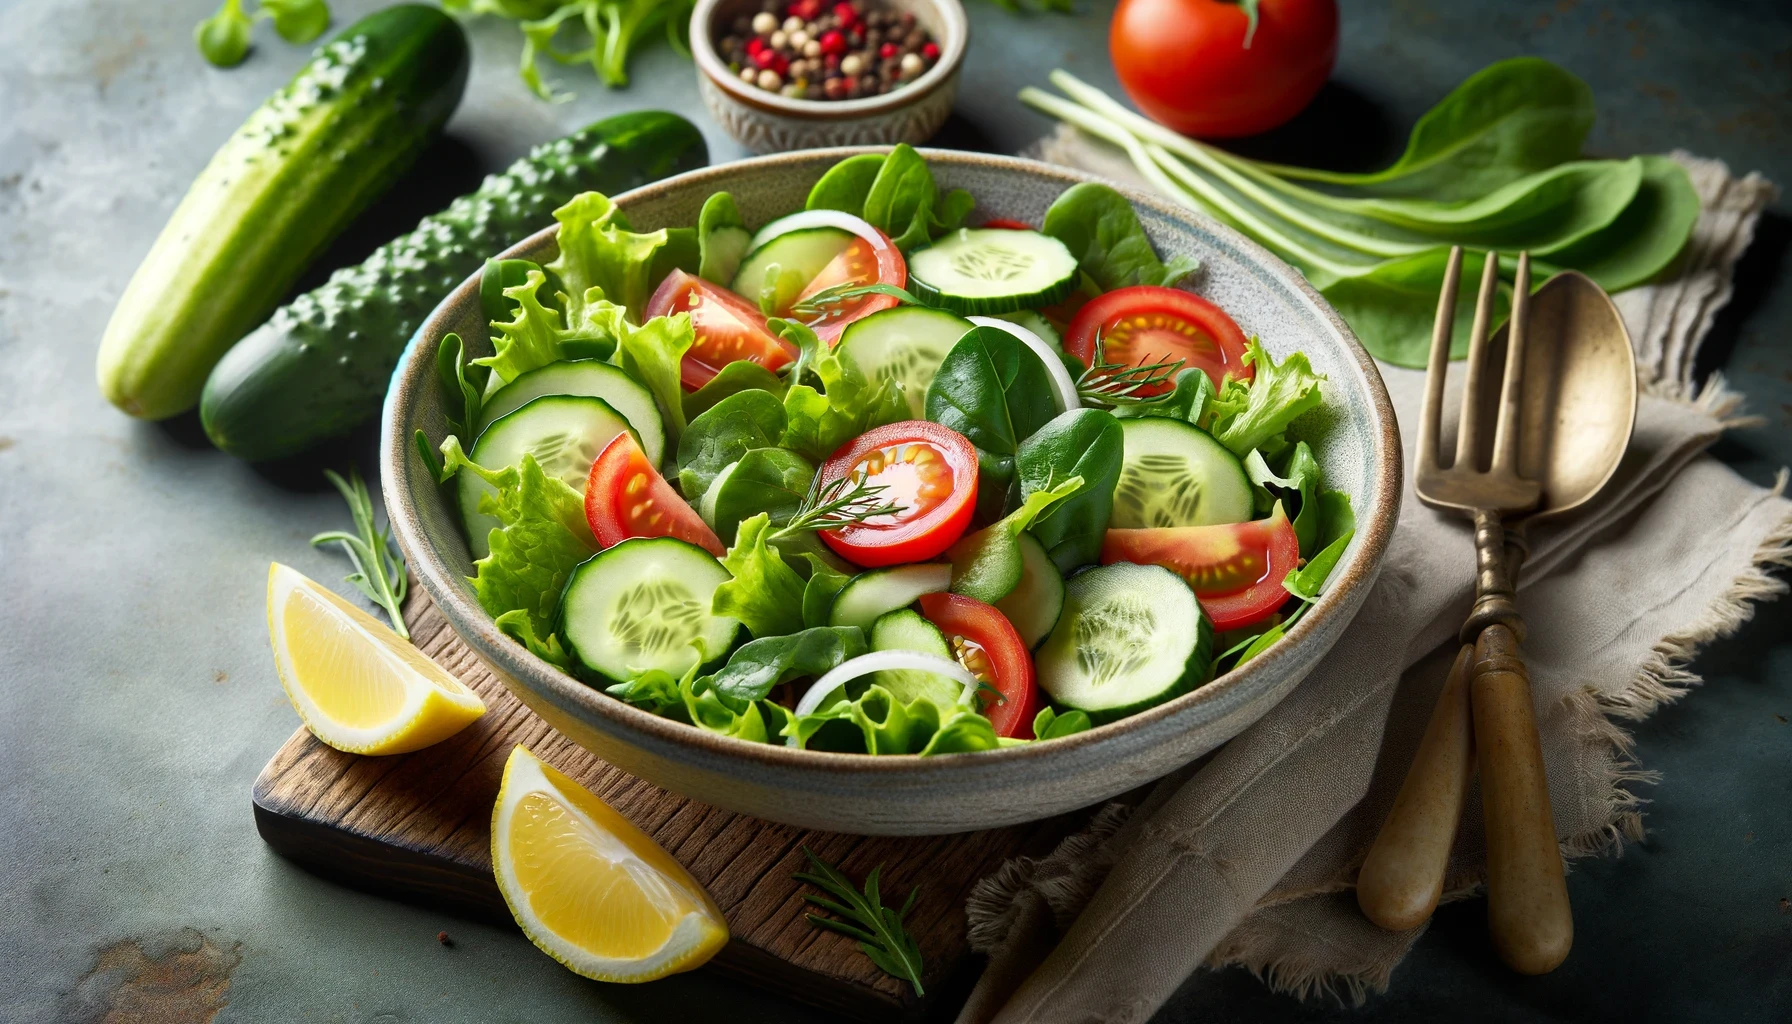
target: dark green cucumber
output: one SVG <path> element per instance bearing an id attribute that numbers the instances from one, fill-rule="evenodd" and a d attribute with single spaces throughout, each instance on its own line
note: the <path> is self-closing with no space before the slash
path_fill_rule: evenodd
<path id="1" fill-rule="evenodd" d="M 409 338 L 442 297 L 487 260 L 552 221 L 552 211 L 577 194 L 591 189 L 612 195 L 706 163 L 708 154 L 699 130 L 677 114 L 643 110 L 608 118 L 539 148 L 420 224 L 416 231 L 384 245 L 360 266 L 339 270 L 323 286 L 292 301 L 230 351 L 207 381 L 200 413 L 209 437 L 220 449 L 250 460 L 278 459 L 348 431 L 376 415 L 395 366 Z"/>
<path id="2" fill-rule="evenodd" d="M 469 61 L 468 43 L 458 23 L 435 7 L 410 4 L 383 9 L 350 26 L 318 51 L 285 88 L 269 99 L 224 143 L 195 181 L 127 286 L 107 326 L 97 361 L 97 380 L 107 400 L 134 416 L 158 420 L 183 412 L 199 400 L 206 376 L 226 350 L 272 311 L 315 255 L 409 166 L 455 109 L 465 88 Z"/>

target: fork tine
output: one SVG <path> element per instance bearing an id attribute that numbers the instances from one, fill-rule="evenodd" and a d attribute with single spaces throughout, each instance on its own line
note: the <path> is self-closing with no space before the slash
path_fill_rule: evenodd
<path id="1" fill-rule="evenodd" d="M 1489 251 L 1484 256 L 1484 269 L 1470 336 L 1466 376 L 1459 420 L 1455 467 L 1474 471 L 1479 466 L 1480 434 L 1480 403 L 1481 379 L 1486 370 L 1488 335 L 1498 281 L 1499 258 L 1497 252 Z"/>
<path id="2" fill-rule="evenodd" d="M 1514 286 L 1514 298 L 1508 325 L 1506 360 L 1494 439 L 1494 455 L 1491 468 L 1495 470 L 1516 470 L 1518 446 L 1518 419 L 1523 399 L 1522 389 L 1529 310 L 1530 259 L 1527 251 L 1519 254 Z"/>
<path id="3" fill-rule="evenodd" d="M 1426 392 L 1420 423 L 1417 467 L 1439 469 L 1439 437 L 1443 398 L 1453 330 L 1454 312 L 1459 287 L 1462 256 L 1461 246 L 1452 246 L 1448 260 L 1434 324 L 1434 332 L 1427 365 Z"/>

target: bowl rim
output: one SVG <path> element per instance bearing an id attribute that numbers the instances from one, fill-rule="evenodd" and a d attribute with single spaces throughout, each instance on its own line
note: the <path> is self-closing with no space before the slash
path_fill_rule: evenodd
<path id="1" fill-rule="evenodd" d="M 968 19 L 959 0 L 920 0 L 936 9 L 942 21 L 941 55 L 934 65 L 913 82 L 895 92 L 853 100 L 812 100 L 791 98 L 744 85 L 719 59 L 709 32 L 716 10 L 725 0 L 699 0 L 692 11 L 689 36 L 692 56 L 698 72 L 735 102 L 765 112 L 801 120 L 834 121 L 876 118 L 917 103 L 956 77 L 967 49 L 969 33 Z"/>
<path id="2" fill-rule="evenodd" d="M 1094 745 L 1115 742 L 1129 733 L 1147 730 L 1200 704 L 1223 701 L 1238 690 L 1273 690 L 1281 666 L 1296 659 L 1299 645 L 1339 616 L 1353 616 L 1361 603 L 1350 599 L 1355 589 L 1372 585 L 1390 542 L 1402 499 L 1402 447 L 1390 398 L 1376 364 L 1343 319 L 1295 269 L 1238 231 L 1164 199 L 1086 172 L 1021 157 L 924 148 L 919 154 L 929 162 L 968 163 L 1074 184 L 1093 180 L 1115 187 L 1133 203 L 1170 220 L 1194 219 L 1258 261 L 1258 266 L 1304 295 L 1334 328 L 1365 383 L 1375 423 L 1370 447 L 1379 464 L 1371 484 L 1376 514 L 1358 519 L 1355 546 L 1342 575 L 1282 640 L 1244 666 L 1163 704 L 1067 737 L 951 756 L 875 755 L 808 750 L 723 736 L 634 707 L 557 669 L 504 636 L 468 591 L 457 585 L 441 553 L 427 544 L 407 480 L 415 442 L 395 429 L 429 372 L 405 373 L 414 363 L 428 370 L 434 360 L 418 362 L 416 350 L 425 338 L 439 338 L 446 311 L 479 298 L 479 272 L 474 272 L 439 303 L 413 335 L 394 370 L 382 416 L 380 447 L 381 486 L 388 519 L 413 571 L 461 639 L 485 659 L 503 665 L 498 675 L 533 688 L 568 714 L 568 706 L 582 706 L 616 726 L 673 747 L 695 747 L 714 757 L 747 759 L 766 769 L 813 770 L 890 777 L 919 776 L 953 766 L 991 770 L 1039 764 L 1040 759 Z M 844 146 L 765 155 L 692 170 L 615 196 L 620 207 L 686 188 L 719 187 L 742 167 L 784 163 L 828 165 L 854 155 L 890 152 L 891 146 Z M 500 259 L 538 246 L 559 230 L 550 224 L 505 250 Z"/>

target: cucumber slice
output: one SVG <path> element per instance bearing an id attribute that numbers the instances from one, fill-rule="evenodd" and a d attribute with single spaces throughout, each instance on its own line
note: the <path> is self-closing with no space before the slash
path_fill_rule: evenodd
<path id="1" fill-rule="evenodd" d="M 517 465 L 525 454 L 532 454 L 548 476 L 561 478 L 582 495 L 593 462 L 608 442 L 629 428 L 629 421 L 603 399 L 587 396 L 554 395 L 539 397 L 495 421 L 482 431 L 469 456 L 475 463 L 492 470 Z M 480 498 L 494 489 L 476 473 L 462 472 L 456 478 L 457 496 L 473 559 L 489 554 L 489 530 L 500 525 L 495 518 L 478 512 Z"/>
<path id="2" fill-rule="evenodd" d="M 960 229 L 909 257 L 909 290 L 922 300 L 964 314 L 994 314 L 1049 305 L 1067 297 L 1078 281 L 1078 262 L 1061 241 L 1037 232 L 1005 229 Z"/>
<path id="3" fill-rule="evenodd" d="M 1023 532 L 1019 537 L 1023 568 L 1021 582 L 1008 594 L 993 605 L 1005 615 L 1029 648 L 1035 648 L 1048 635 L 1059 618 L 1064 604 L 1065 586 L 1062 576 L 1042 544 L 1032 534 Z"/>
<path id="4" fill-rule="evenodd" d="M 1060 334 L 1042 314 L 1032 309 L 1023 309 L 1006 313 L 998 314 L 996 318 L 1010 322 L 1028 330 L 1055 348 L 1062 350 L 1062 339 Z"/>
<path id="5" fill-rule="evenodd" d="M 663 538 L 629 538 L 593 556 L 574 569 L 561 596 L 561 634 L 585 669 L 619 683 L 650 669 L 662 669 L 677 678 L 699 663 L 698 642 L 712 659 L 721 659 L 733 645 L 741 625 L 734 619 L 710 614 L 714 589 L 732 577 L 710 553 L 685 541 Z"/>
<path id="6" fill-rule="evenodd" d="M 855 236 L 852 232 L 837 227 L 813 227 L 767 236 L 780 222 L 775 222 L 761 232 L 755 246 L 742 261 L 729 288 L 765 310 L 773 312 L 787 309 L 808 285 L 831 261 L 851 244 Z"/>
<path id="7" fill-rule="evenodd" d="M 1063 613 L 1035 660 L 1039 684 L 1059 707 L 1084 710 L 1097 723 L 1111 721 L 1172 699 L 1206 682 L 1211 669 L 1213 630 L 1190 588 L 1179 576 L 1159 566 L 1116 563 L 1084 571 L 1067 582 Z"/>
<path id="8" fill-rule="evenodd" d="M 898 306 L 858 319 L 845 328 L 836 352 L 842 360 L 876 382 L 893 379 L 902 383 L 913 418 L 924 419 L 926 391 L 946 353 L 974 326 L 970 322 L 946 311 L 918 306 Z"/>
<path id="9" fill-rule="evenodd" d="M 1124 444 L 1123 461 L 1115 491 L 1109 528 L 1141 528 L 1195 526 L 1244 522 L 1252 519 L 1254 508 L 1251 484 L 1240 460 L 1210 435 L 1189 423 L 1164 416 L 1121 419 Z"/>
<path id="10" fill-rule="evenodd" d="M 902 608 L 879 616 L 871 630 L 870 647 L 873 651 L 896 650 L 912 651 L 947 659 L 954 658 L 950 646 L 940 630 L 913 609 Z M 950 678 L 926 671 L 911 669 L 894 669 L 876 672 L 867 681 L 885 687 L 900 702 L 906 704 L 923 697 L 943 710 L 953 710 L 963 691 L 963 685 Z M 849 686 L 848 693 L 856 698 L 857 693 Z"/>
<path id="11" fill-rule="evenodd" d="M 624 416 L 640 441 L 643 452 L 652 466 L 659 467 L 665 454 L 666 438 L 660 415 L 650 392 L 618 367 L 597 360 L 587 359 L 555 363 L 524 373 L 492 394 L 483 405 L 480 429 L 537 398 L 549 395 L 587 396 L 602 399 Z"/>
<path id="12" fill-rule="evenodd" d="M 870 630 L 878 618 L 888 612 L 905 607 L 924 594 L 947 591 L 951 580 L 951 566 L 943 563 L 925 563 L 898 566 L 864 572 L 850 579 L 836 596 L 830 615 L 830 626 L 856 626 Z"/>

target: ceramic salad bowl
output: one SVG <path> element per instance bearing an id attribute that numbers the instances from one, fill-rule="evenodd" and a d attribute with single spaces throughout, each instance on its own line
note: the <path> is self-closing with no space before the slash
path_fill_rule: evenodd
<path id="1" fill-rule="evenodd" d="M 983 752 L 929 757 L 829 753 L 718 736 L 623 703 L 539 660 L 496 628 L 466 579 L 474 571 L 455 511 L 416 453 L 412 438 L 419 428 L 435 439 L 446 433 L 434 356 L 443 334 L 456 331 L 478 355 L 490 353 L 476 275 L 456 288 L 425 321 L 395 372 L 384 410 L 381 451 L 384 497 L 398 542 L 422 585 L 461 637 L 522 701 L 562 733 L 629 773 L 693 799 L 796 826 L 863 834 L 942 834 L 1032 821 L 1098 802 L 1173 771 L 1238 734 L 1288 695 L 1320 663 L 1354 617 L 1376 576 L 1399 510 L 1401 456 L 1392 407 L 1374 363 L 1336 313 L 1291 268 L 1240 234 L 1159 199 L 1127 192 L 1160 254 L 1194 256 L 1202 268 L 1186 285 L 1224 308 L 1277 359 L 1302 350 L 1325 379 L 1322 405 L 1299 420 L 1291 433 L 1312 442 L 1328 486 L 1349 493 L 1358 529 L 1318 603 L 1280 640 L 1252 661 L 1200 688 L 1145 711 L 1071 736 Z M 763 157 L 683 174 L 616 197 L 637 231 L 692 224 L 710 193 L 730 190 L 750 227 L 801 208 L 811 185 L 840 159 L 867 150 L 842 148 Z M 1004 218 L 1037 223 L 1060 192 L 1089 176 L 1043 163 L 999 156 L 927 150 L 922 153 L 942 188 L 967 188 L 978 203 L 967 222 Z M 556 232 L 551 224 L 504 255 L 544 262 L 554 258 Z"/>

